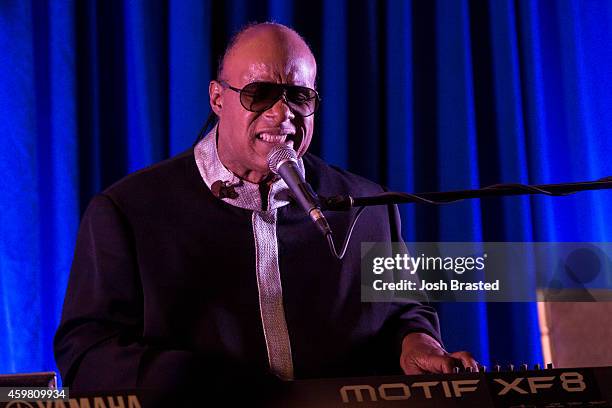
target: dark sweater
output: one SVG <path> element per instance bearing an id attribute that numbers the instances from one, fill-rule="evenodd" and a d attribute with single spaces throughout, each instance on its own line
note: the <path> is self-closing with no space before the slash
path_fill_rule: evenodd
<path id="1" fill-rule="evenodd" d="M 199 175 L 192 150 L 126 177 L 93 199 L 82 220 L 65 301 L 62 320 L 55 339 L 55 355 L 65 384 L 75 390 L 106 390 L 150 387 L 171 390 L 193 383 L 220 384 L 238 378 L 257 379 L 266 377 L 268 364 L 259 306 L 255 267 L 255 253 L 250 211 L 231 206 L 214 197 Z M 331 255 L 325 241 L 296 203 L 278 209 L 277 237 L 285 314 L 290 338 L 296 379 L 398 372 L 400 341 L 409 332 L 426 332 L 439 339 L 437 318 L 432 308 L 418 304 L 364 303 L 360 302 L 360 246 L 362 242 L 401 241 L 397 208 L 381 206 L 367 208 L 356 226 L 345 258 L 341 262 Z M 360 177 L 328 165 L 308 153 L 303 159 L 308 180 L 319 195 L 350 194 L 356 196 L 380 193 L 381 187 Z M 339 247 L 347 231 L 352 213 L 328 212 L 327 216 Z"/>

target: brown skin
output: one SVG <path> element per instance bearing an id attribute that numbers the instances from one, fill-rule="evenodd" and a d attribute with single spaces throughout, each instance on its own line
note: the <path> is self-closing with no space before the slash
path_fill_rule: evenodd
<path id="1" fill-rule="evenodd" d="M 473 371 L 479 371 L 478 363 L 469 352 L 464 351 L 449 353 L 445 351 L 437 341 L 427 334 L 419 333 L 413 333 L 404 337 L 402 344 L 402 350 L 400 358 L 400 365 L 405 374 L 440 373 L 452 373 L 454 367 L 472 367 Z"/>
<path id="2" fill-rule="evenodd" d="M 306 152 L 312 139 L 314 115 L 305 118 L 293 113 L 282 98 L 272 107 L 266 111 L 259 113 L 249 112 L 241 105 L 238 93 L 225 88 L 218 81 L 211 81 L 209 87 L 210 105 L 219 118 L 218 151 L 222 163 L 237 176 L 253 183 L 267 182 L 270 173 L 267 164 L 267 155 L 274 144 L 262 140 L 257 136 L 262 133 L 285 134 L 300 157 Z M 271 24 L 261 24 L 244 32 L 226 57 L 220 79 L 237 88 L 241 88 L 252 82 L 261 81 L 297 85 L 315 88 L 316 61 L 307 45 L 295 33 L 283 26 Z M 477 363 L 468 352 L 447 353 L 436 340 L 426 334 L 412 333 L 403 339 L 400 365 L 406 374 L 453 372 L 452 368 L 457 365 L 470 366 L 477 370 Z"/>
<path id="3" fill-rule="evenodd" d="M 259 183 L 268 178 L 267 156 L 274 144 L 262 140 L 257 136 L 262 133 L 276 134 L 287 134 L 299 156 L 305 153 L 312 139 L 314 114 L 305 118 L 293 113 L 282 98 L 272 107 L 261 113 L 247 111 L 240 103 L 239 94 L 223 87 L 216 81 L 211 81 L 209 88 L 210 105 L 219 118 L 219 136 L 218 145 L 219 157 L 225 166 L 239 177 L 253 183 Z M 315 88 L 316 64 L 314 57 L 307 46 L 297 35 L 286 28 L 273 25 L 261 25 L 250 29 L 243 34 L 226 57 L 221 78 L 234 87 L 241 88 L 252 82 L 261 81 L 297 85 Z"/>

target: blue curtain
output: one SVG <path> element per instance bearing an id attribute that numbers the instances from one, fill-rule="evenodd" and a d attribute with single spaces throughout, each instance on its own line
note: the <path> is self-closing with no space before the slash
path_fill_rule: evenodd
<path id="1" fill-rule="evenodd" d="M 189 148 L 208 113 L 208 82 L 215 74 L 217 60 L 230 34 L 248 21 L 273 20 L 291 25 L 306 37 L 319 62 L 318 85 L 324 101 L 317 120 L 312 151 L 333 163 L 400 191 L 431 191 L 470 188 L 501 182 L 546 183 L 595 179 L 612 174 L 612 31 L 612 4 L 608 1 L 553 0 L 549 1 L 486 0 L 388 1 L 290 1 L 202 0 L 80 1 L 0 1 L 0 156 L 1 180 L 0 217 L 0 373 L 55 370 L 51 343 L 60 314 L 80 215 L 91 196 L 128 173 Z M 414 241 L 609 241 L 611 226 L 605 221 L 612 208 L 610 192 L 591 192 L 563 198 L 515 198 L 468 201 L 441 208 L 402 206 L 404 238 Z M 438 304 L 447 348 L 471 350 L 483 364 L 498 362 L 541 362 L 537 314 L 534 304 L 472 304 Z"/>

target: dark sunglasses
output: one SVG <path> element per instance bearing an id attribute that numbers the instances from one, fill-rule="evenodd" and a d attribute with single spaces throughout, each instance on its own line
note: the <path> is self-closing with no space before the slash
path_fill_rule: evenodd
<path id="1" fill-rule="evenodd" d="M 240 101 L 243 107 L 249 111 L 254 112 L 262 112 L 270 109 L 282 96 L 292 111 L 303 117 L 312 115 L 317 109 L 320 102 L 320 98 L 317 92 L 313 89 L 307 87 L 266 82 L 254 82 L 246 85 L 241 89 L 233 87 L 224 81 L 218 81 L 221 85 L 234 91 L 240 94 Z"/>

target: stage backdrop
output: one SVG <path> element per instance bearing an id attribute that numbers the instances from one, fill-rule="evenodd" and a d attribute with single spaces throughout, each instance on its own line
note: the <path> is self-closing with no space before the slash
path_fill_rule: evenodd
<path id="1" fill-rule="evenodd" d="M 97 1 L 0 1 L 0 158 L 1 180 L 0 217 L 0 373 L 55 369 L 51 342 L 59 319 L 80 215 L 92 195 L 129 173 L 189 148 L 209 112 L 207 85 L 214 76 L 217 58 L 230 34 L 246 22 L 272 20 L 290 25 L 305 36 L 319 62 L 318 87 L 324 100 L 317 121 L 312 151 L 335 164 L 401 191 L 429 191 L 470 188 L 501 182 L 546 183 L 597 179 L 612 174 L 612 2 L 571 0 L 545 1 L 490 0 L 388 1 L 185 0 Z M 609 241 L 611 227 L 606 218 L 612 211 L 609 191 L 561 198 L 514 198 L 464 202 L 439 209 L 408 205 L 402 208 L 404 239 L 427 241 Z M 538 362 L 541 357 L 536 311 L 534 304 L 446 304 L 438 306 L 448 349 L 469 349 L 483 362 Z"/>

